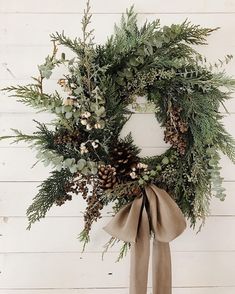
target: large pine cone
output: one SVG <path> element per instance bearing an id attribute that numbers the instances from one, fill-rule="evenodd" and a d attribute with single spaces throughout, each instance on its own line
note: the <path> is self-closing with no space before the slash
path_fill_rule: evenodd
<path id="1" fill-rule="evenodd" d="M 99 168 L 98 172 L 99 180 L 99 186 L 103 189 L 109 189 L 113 188 L 113 187 L 117 181 L 116 174 L 116 169 L 110 165 L 101 165 Z"/>
<path id="2" fill-rule="evenodd" d="M 112 165 L 113 166 L 115 167 L 117 174 L 118 177 L 122 178 L 130 175 L 131 172 L 133 167 L 135 167 L 139 160 L 138 156 L 136 155 L 136 151 L 130 144 L 123 142 L 117 142 L 117 143 L 112 149 L 110 153 L 110 157 Z"/>

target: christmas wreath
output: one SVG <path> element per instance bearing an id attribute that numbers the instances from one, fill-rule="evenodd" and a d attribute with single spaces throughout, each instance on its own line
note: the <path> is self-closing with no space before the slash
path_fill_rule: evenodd
<path id="1" fill-rule="evenodd" d="M 33 223 L 43 218 L 53 205 L 61 205 L 75 197 L 83 197 L 87 204 L 84 214 L 85 226 L 79 238 L 86 243 L 89 239 L 89 234 L 92 224 L 100 218 L 103 207 L 112 202 L 115 215 L 123 207 L 142 195 L 146 186 L 152 184 L 166 191 L 178 205 L 186 218 L 194 225 L 198 219 L 203 220 L 208 213 L 209 203 L 213 196 L 224 199 L 225 195 L 219 165 L 221 151 L 235 163 L 234 140 L 225 129 L 221 120 L 223 116 L 218 109 L 230 96 L 235 87 L 235 80 L 227 76 L 222 69 L 223 65 L 229 62 L 232 56 L 228 54 L 224 60 L 211 64 L 195 50 L 195 45 L 204 45 L 208 36 L 216 30 L 195 25 L 186 20 L 181 24 L 161 27 L 159 20 L 144 23 L 140 28 L 137 24 L 137 15 L 132 8 L 122 17 L 120 25 L 115 27 L 113 35 L 103 45 L 95 45 L 92 30 L 88 29 L 91 19 L 90 7 L 88 2 L 82 21 L 83 37 L 72 40 L 63 33 L 52 34 L 53 54 L 46 57 L 45 62 L 39 66 L 39 77 L 35 78 L 33 83 L 25 86 L 12 86 L 5 89 L 21 102 L 38 110 L 51 112 L 55 117 L 50 125 L 36 121 L 37 132 L 27 135 L 18 130 L 14 130 L 15 134 L 1 138 L 13 138 L 16 142 L 25 141 L 37 150 L 37 159 L 46 165 L 50 164 L 54 168 L 48 178 L 40 184 L 38 193 L 27 211 L 30 228 Z M 139 147 L 134 144 L 131 134 L 120 139 L 120 132 L 133 113 L 141 109 L 142 105 L 138 103 L 138 97 L 145 97 L 147 107 L 153 109 L 157 120 L 164 129 L 164 139 L 170 146 L 163 154 L 149 157 L 141 157 Z M 50 78 L 54 69 L 59 66 L 67 69 L 58 82 L 63 91 L 48 93 L 44 91 L 45 80 Z M 72 50 L 74 57 L 69 59 L 64 53 L 59 54 L 58 46 L 64 46 Z"/>

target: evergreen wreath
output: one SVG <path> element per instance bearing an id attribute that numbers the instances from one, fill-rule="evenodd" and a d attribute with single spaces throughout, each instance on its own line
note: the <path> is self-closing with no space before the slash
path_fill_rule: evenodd
<path id="1" fill-rule="evenodd" d="M 31 135 L 27 135 L 18 130 L 14 130 L 15 134 L 1 139 L 14 138 L 14 142 L 25 141 L 37 150 L 37 159 L 46 165 L 50 164 L 54 168 L 48 178 L 40 184 L 38 193 L 27 211 L 29 222 L 28 230 L 33 223 L 43 218 L 54 204 L 61 205 L 80 194 L 88 203 L 84 213 L 85 226 L 79 237 L 85 243 L 89 241 L 89 234 L 92 224 L 100 218 L 103 207 L 113 202 L 114 214 L 122 207 L 143 193 L 143 187 L 148 183 L 152 183 L 166 190 L 176 202 L 194 227 L 198 219 L 203 220 L 208 213 L 209 205 L 212 195 L 224 201 L 225 196 L 219 165 L 221 151 L 235 163 L 235 146 L 233 138 L 225 129 L 221 120 L 223 116 L 218 109 L 229 98 L 235 87 L 235 80 L 227 76 L 221 68 L 230 61 L 232 55 L 227 55 L 224 60 L 214 64 L 208 63 L 206 59 L 194 49 L 191 45 L 205 45 L 207 37 L 217 29 L 203 28 L 186 20 L 181 24 L 161 27 L 159 20 L 144 23 L 142 27 L 137 26 L 137 16 L 132 7 L 122 17 L 120 25 L 115 27 L 114 33 L 103 46 L 94 44 L 93 30 L 89 30 L 91 15 L 88 1 L 82 21 L 83 38 L 69 39 L 63 32 L 51 35 L 54 50 L 51 56 L 47 56 L 44 63 L 38 67 L 40 76 L 34 79 L 34 83 L 24 86 L 13 86 L 3 89 L 9 92 L 21 102 L 38 110 L 52 112 L 56 117 L 50 126 L 37 121 L 37 131 Z M 154 110 L 157 120 L 164 129 L 164 140 L 171 145 L 162 155 L 140 158 L 140 150 L 133 141 L 131 134 L 122 139 L 120 133 L 123 127 L 135 110 L 141 108 L 137 100 L 137 96 L 146 96 L 147 107 L 151 106 Z M 46 93 L 43 86 L 45 80 L 50 78 L 55 68 L 62 65 L 66 67 L 66 72 L 58 82 L 66 94 L 66 98 L 58 91 Z M 58 48 L 61 44 L 74 52 L 74 58 L 68 59 L 63 52 L 58 58 Z M 124 244 L 120 254 L 124 254 L 128 244 Z M 108 245 L 112 245 L 115 240 L 111 239 Z"/>

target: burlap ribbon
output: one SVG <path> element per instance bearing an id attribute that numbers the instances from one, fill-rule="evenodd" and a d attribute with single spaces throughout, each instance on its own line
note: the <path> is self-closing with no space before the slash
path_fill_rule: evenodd
<path id="1" fill-rule="evenodd" d="M 145 194 L 138 198 L 135 198 L 134 201 L 123 208 L 117 213 L 104 229 L 107 232 L 112 236 L 127 242 L 131 242 L 131 258 L 130 281 L 130 294 L 147 294 L 148 269 L 150 250 L 150 229 L 154 233 L 152 259 L 152 270 L 153 280 L 152 285 L 153 289 L 152 294 L 171 294 L 172 285 L 171 284 L 171 259 L 169 242 L 174 239 L 183 232 L 186 227 L 185 219 L 181 211 L 175 202 L 166 191 L 160 189 L 154 185 L 150 185 L 145 188 Z"/>

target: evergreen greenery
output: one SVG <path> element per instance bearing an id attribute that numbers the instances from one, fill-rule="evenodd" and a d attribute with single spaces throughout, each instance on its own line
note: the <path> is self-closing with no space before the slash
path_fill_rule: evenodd
<path id="1" fill-rule="evenodd" d="M 29 219 L 29 224 L 28 229 L 30 229 L 32 223 L 39 220 L 45 216 L 47 212 L 52 206 L 58 198 L 67 194 L 66 187 L 68 181 L 71 177 L 71 173 L 68 170 L 64 169 L 60 171 L 53 171 L 50 177 L 46 180 L 39 186 L 39 190 L 38 194 L 34 197 L 33 202 L 27 210 L 27 214 Z"/>

